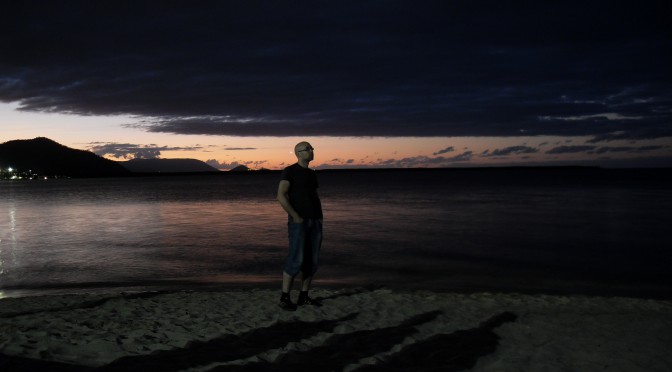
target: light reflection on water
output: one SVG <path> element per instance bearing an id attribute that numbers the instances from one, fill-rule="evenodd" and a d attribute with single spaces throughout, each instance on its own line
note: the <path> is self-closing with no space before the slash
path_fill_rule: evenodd
<path id="1" fill-rule="evenodd" d="M 586 185 L 515 182 L 505 178 L 494 182 L 490 175 L 439 173 L 411 173 L 406 178 L 382 173 L 324 174 L 320 174 L 322 200 L 325 212 L 325 235 L 318 283 L 343 284 L 379 284 L 430 289 L 511 288 L 517 289 L 638 286 L 660 287 L 661 271 L 671 263 L 668 248 L 672 242 L 665 230 L 664 215 L 671 210 L 672 197 L 665 187 L 646 188 L 613 186 L 609 183 Z M 275 199 L 278 174 L 260 174 L 240 177 L 168 177 L 96 180 L 65 180 L 48 183 L 1 183 L 0 190 L 6 197 L 0 204 L 6 211 L 0 220 L 0 290 L 11 291 L 59 288 L 71 291 L 78 287 L 144 287 L 214 283 L 276 286 L 286 253 L 286 215 Z"/>
<path id="2" fill-rule="evenodd" d="M 49 185 L 7 184 L 3 185 L 13 199 L 5 202 L 8 212 L 1 224 L 6 227 L 0 237 L 1 287 L 62 286 L 81 283 L 122 283 L 203 278 L 229 272 L 240 272 L 260 266 L 258 257 L 278 253 L 285 239 L 282 228 L 284 213 L 271 198 L 251 200 L 244 194 L 251 191 L 244 181 L 235 191 L 220 179 L 211 179 L 196 185 L 188 179 L 170 179 L 163 183 L 156 179 L 132 180 L 71 180 Z M 201 188 L 201 193 L 194 198 L 191 190 Z"/>
<path id="3" fill-rule="evenodd" d="M 1 279 L 11 266 L 12 267 L 17 266 L 16 256 L 17 248 L 16 223 L 16 208 L 13 202 L 9 201 L 7 208 L 8 217 L 8 221 L 5 228 L 6 232 L 0 235 L 0 277 Z"/>
<path id="4" fill-rule="evenodd" d="M 48 282 L 57 281 L 74 282 L 91 280 L 108 281 L 166 278 L 177 278 L 190 272 L 206 275 L 221 268 L 244 265 L 271 241 L 281 241 L 281 228 L 270 228 L 285 216 L 277 211 L 277 205 L 257 203 L 252 209 L 248 203 L 235 202 L 231 203 L 170 202 L 116 205 L 74 204 L 55 205 L 44 208 L 22 208 L 19 224 L 25 244 L 11 247 L 28 265 L 11 270 L 16 274 L 10 277 L 20 281 L 41 280 L 43 275 L 48 274 Z"/>

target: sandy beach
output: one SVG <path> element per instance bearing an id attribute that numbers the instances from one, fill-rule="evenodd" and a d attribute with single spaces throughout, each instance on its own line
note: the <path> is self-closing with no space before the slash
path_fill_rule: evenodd
<path id="1" fill-rule="evenodd" d="M 316 289 L 312 296 L 323 300 L 323 307 L 301 307 L 295 312 L 281 311 L 277 306 L 278 292 L 266 289 L 254 290 L 191 291 L 71 295 L 8 298 L 0 300 L 0 370 L 5 371 L 84 371 L 88 370 L 225 371 L 307 370 L 316 371 L 430 371 L 599 371 L 672 371 L 672 301 L 608 297 L 564 296 L 483 293 L 463 294 L 381 289 L 349 288 L 340 290 Z"/>

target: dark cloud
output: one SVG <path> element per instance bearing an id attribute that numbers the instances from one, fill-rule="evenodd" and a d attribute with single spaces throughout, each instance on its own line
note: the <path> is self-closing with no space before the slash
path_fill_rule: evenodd
<path id="1" fill-rule="evenodd" d="M 448 166 L 454 163 L 471 161 L 473 155 L 472 151 L 466 151 L 458 155 L 451 157 L 440 156 L 431 158 L 430 157 L 422 156 L 410 157 L 397 160 L 391 159 L 386 163 L 389 165 L 393 165 L 394 167 L 409 168 L 416 167 L 439 166 Z"/>
<path id="2" fill-rule="evenodd" d="M 453 157 L 446 158 L 445 160 L 449 162 L 459 162 L 470 161 L 473 155 L 473 151 L 466 151 L 461 154 L 457 155 Z"/>
<path id="3" fill-rule="evenodd" d="M 141 159 L 150 159 L 159 158 L 162 151 L 178 151 L 197 150 L 202 148 L 200 147 L 174 147 L 151 145 L 127 144 L 95 142 L 90 144 L 87 148 L 91 151 L 100 156 L 110 156 L 121 159 L 130 159 L 134 158 Z"/>
<path id="4" fill-rule="evenodd" d="M 452 146 L 451 146 L 444 149 L 440 150 L 437 152 L 433 153 L 433 155 L 439 155 L 454 151 L 454 147 Z"/>
<path id="5" fill-rule="evenodd" d="M 596 142 L 614 139 L 613 133 L 626 140 L 672 136 L 671 38 L 667 1 L 619 2 L 580 1 L 532 2 L 524 5 L 493 1 L 298 1 L 288 2 L 220 1 L 79 1 L 57 2 L 23 0 L 3 7 L 5 16 L 0 26 L 3 50 L 0 62 L 0 102 L 19 102 L 24 111 L 51 111 L 89 115 L 128 114 L 146 119 L 134 126 L 159 133 L 253 136 L 498 136 L 539 135 L 594 136 Z"/>
<path id="6" fill-rule="evenodd" d="M 256 148 L 248 147 L 234 147 L 230 148 L 226 148 L 223 150 L 232 151 L 251 150 L 256 150 Z"/>
<path id="7" fill-rule="evenodd" d="M 597 154 L 602 154 L 610 152 L 612 153 L 617 152 L 642 153 L 660 150 L 666 148 L 663 146 L 621 146 L 615 147 L 606 146 L 598 148 L 593 152 Z"/>
<path id="8" fill-rule="evenodd" d="M 642 140 L 653 139 L 663 137 L 668 137 L 667 128 L 647 128 L 640 130 L 635 133 L 627 131 L 622 131 L 600 134 L 595 136 L 586 142 L 588 143 L 594 143 L 607 142 L 621 140 Z"/>
<path id="9" fill-rule="evenodd" d="M 623 146 L 619 147 L 602 147 L 595 150 L 594 153 L 599 154 L 601 154 L 609 152 L 635 152 L 636 148 L 628 146 Z"/>
<path id="10" fill-rule="evenodd" d="M 558 154 L 573 153 L 588 152 L 594 150 L 597 146 L 583 145 L 579 145 L 577 146 L 559 146 L 552 149 L 546 151 L 546 154 Z"/>
<path id="11" fill-rule="evenodd" d="M 529 154 L 538 152 L 538 149 L 532 147 L 524 146 L 513 146 L 500 149 L 496 149 L 489 153 L 485 156 L 508 156 L 514 154 Z"/>
<path id="12" fill-rule="evenodd" d="M 671 148 L 672 146 L 668 145 L 669 146 L 664 146 L 652 145 L 650 146 L 640 146 L 637 150 L 637 151 L 642 152 L 654 151 L 658 150 L 667 149 Z"/>

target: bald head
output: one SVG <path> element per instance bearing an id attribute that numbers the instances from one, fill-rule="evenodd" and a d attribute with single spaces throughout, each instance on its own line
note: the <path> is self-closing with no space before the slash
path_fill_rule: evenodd
<path id="1" fill-rule="evenodd" d="M 310 143 L 303 141 L 304 142 L 299 142 L 299 143 L 295 145 L 294 152 L 295 154 L 302 150 L 306 149 L 308 147 L 312 147 L 310 144 Z"/>
<path id="2" fill-rule="evenodd" d="M 308 163 L 314 159 L 313 148 L 309 142 L 303 141 L 295 145 L 294 152 L 297 158 L 299 164 L 307 168 Z"/>

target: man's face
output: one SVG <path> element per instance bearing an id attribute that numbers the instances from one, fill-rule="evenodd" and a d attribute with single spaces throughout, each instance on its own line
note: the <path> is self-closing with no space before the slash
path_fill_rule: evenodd
<path id="1" fill-rule="evenodd" d="M 311 143 L 304 142 L 297 145 L 296 150 L 296 154 L 299 159 L 308 160 L 306 161 L 311 161 L 314 159 L 314 155 L 313 148 L 310 144 Z"/>

